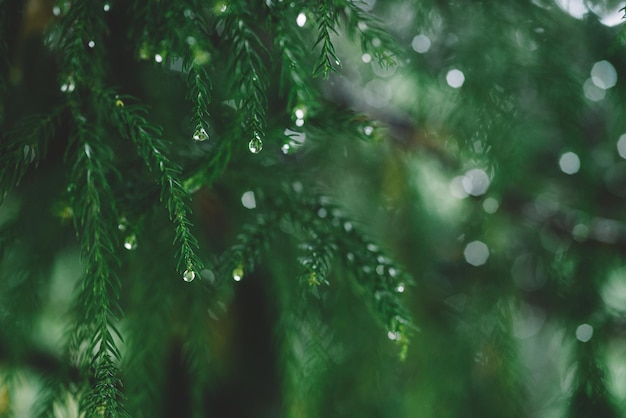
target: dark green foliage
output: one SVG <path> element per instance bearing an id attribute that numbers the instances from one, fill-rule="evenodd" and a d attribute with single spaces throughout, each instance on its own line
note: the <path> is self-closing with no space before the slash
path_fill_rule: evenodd
<path id="1" fill-rule="evenodd" d="M 0 416 L 171 417 L 563 417 L 623 417 L 626 290 L 624 204 L 626 179 L 624 30 L 602 24 L 599 18 L 620 7 L 617 1 L 584 1 L 588 16 L 574 18 L 553 1 L 448 1 L 266 0 L 98 1 L 0 0 Z M 36 399 L 20 403 L 23 393 L 36 392 Z"/>

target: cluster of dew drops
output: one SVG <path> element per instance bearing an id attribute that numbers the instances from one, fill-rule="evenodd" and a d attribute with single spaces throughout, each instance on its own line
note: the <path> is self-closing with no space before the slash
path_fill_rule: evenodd
<path id="1" fill-rule="evenodd" d="M 258 132 L 254 132 L 252 139 L 249 141 L 248 146 L 249 151 L 254 154 L 258 154 L 263 148 L 263 142 L 261 136 Z M 195 142 L 202 142 L 207 141 L 210 137 L 207 131 L 203 126 L 199 125 L 193 133 L 192 137 Z"/>

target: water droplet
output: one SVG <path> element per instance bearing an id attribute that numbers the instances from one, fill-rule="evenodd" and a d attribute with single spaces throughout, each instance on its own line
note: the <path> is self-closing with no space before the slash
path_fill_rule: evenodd
<path id="1" fill-rule="evenodd" d="M 388 338 L 391 340 L 398 340 L 400 337 L 400 333 L 396 331 L 397 332 L 391 331 L 389 331 L 388 334 Z"/>
<path id="2" fill-rule="evenodd" d="M 371 244 L 371 243 L 367 245 L 367 249 L 372 252 L 374 252 L 378 251 L 378 247 L 374 244 Z"/>
<path id="3" fill-rule="evenodd" d="M 353 228 L 352 224 L 349 222 L 345 222 L 344 224 L 344 228 L 346 232 L 350 232 Z"/>
<path id="4" fill-rule="evenodd" d="M 257 154 L 261 151 L 263 147 L 263 143 L 258 134 L 255 134 L 255 135 L 250 141 L 248 145 L 250 152 Z"/>
<path id="5" fill-rule="evenodd" d="M 298 127 L 302 127 L 304 124 L 304 119 L 298 119 L 295 121 L 295 125 Z"/>
<path id="6" fill-rule="evenodd" d="M 75 83 L 73 77 L 69 76 L 67 79 L 61 86 L 60 88 L 61 92 L 68 93 L 72 93 L 75 89 Z"/>
<path id="7" fill-rule="evenodd" d="M 307 20 L 307 18 L 305 14 L 303 13 L 299 13 L 299 14 L 297 17 L 296 22 L 299 27 L 303 27 L 305 24 Z"/>
<path id="8" fill-rule="evenodd" d="M 578 326 L 576 330 L 576 337 L 579 341 L 583 342 L 587 342 L 590 341 L 593 335 L 594 330 L 592 326 L 588 324 L 585 323 Z"/>
<path id="9" fill-rule="evenodd" d="M 253 191 L 248 191 L 244 192 L 241 198 L 242 205 L 248 209 L 255 209 L 256 207 L 256 202 L 255 195 Z"/>
<path id="10" fill-rule="evenodd" d="M 116 97 L 115 106 L 120 107 L 124 107 L 124 103 L 117 95 Z"/>
<path id="11" fill-rule="evenodd" d="M 323 218 L 325 218 L 327 215 L 328 214 L 326 209 L 324 208 L 320 208 L 317 212 L 318 217 Z"/>
<path id="12" fill-rule="evenodd" d="M 446 75 L 446 80 L 449 86 L 456 89 L 460 88 L 464 83 L 465 79 L 463 72 L 457 69 L 450 69 Z"/>
<path id="13" fill-rule="evenodd" d="M 190 282 L 194 280 L 196 275 L 192 268 L 190 268 L 186 270 L 183 275 L 183 280 L 186 282 Z"/>
<path id="14" fill-rule="evenodd" d="M 283 144 L 281 148 L 281 150 L 283 153 L 284 154 L 288 154 L 290 149 L 290 145 L 288 144 Z"/>
<path id="15" fill-rule="evenodd" d="M 111 7 L 109 3 L 105 3 L 103 7 L 104 12 L 106 12 L 110 11 Z"/>
<path id="16" fill-rule="evenodd" d="M 135 235 L 131 234 L 125 238 L 124 244 L 124 248 L 130 251 L 131 251 L 137 248 L 137 239 Z M 119 224 L 118 227 L 119 229 Z"/>
<path id="17" fill-rule="evenodd" d="M 54 6 L 52 10 L 54 16 L 60 16 L 61 12 L 61 10 L 59 6 Z"/>
<path id="18" fill-rule="evenodd" d="M 90 48 L 94 48 L 95 46 L 95 41 L 91 40 L 88 43 L 88 47 Z"/>
<path id="19" fill-rule="evenodd" d="M 238 282 L 242 280 L 244 274 L 243 267 L 240 263 L 233 271 L 233 280 L 237 281 Z"/>
<path id="20" fill-rule="evenodd" d="M 154 58 L 155 62 L 160 63 L 163 61 L 163 57 L 162 55 L 157 53 L 157 54 L 154 55 Z"/>
<path id="21" fill-rule="evenodd" d="M 198 127 L 194 133 L 193 135 L 193 139 L 198 142 L 201 142 L 206 140 L 209 139 L 209 135 L 203 127 Z"/>
<path id="22" fill-rule="evenodd" d="M 296 108 L 294 111 L 294 115 L 295 115 L 297 119 L 304 119 L 304 114 L 305 116 L 304 110 L 301 108 Z"/>
<path id="23" fill-rule="evenodd" d="M 401 293 L 403 293 L 405 290 L 405 285 L 403 283 L 399 283 L 395 288 L 396 292 Z"/>
<path id="24" fill-rule="evenodd" d="M 118 230 L 123 231 L 125 231 L 127 228 L 127 221 L 126 217 L 121 217 L 118 224 Z"/>
<path id="25" fill-rule="evenodd" d="M 378 265 L 376 268 L 376 273 L 379 275 L 383 275 L 385 271 L 385 269 L 383 265 Z"/>
<path id="26" fill-rule="evenodd" d="M 29 145 L 25 145 L 23 148 L 24 158 L 29 163 L 33 162 L 36 157 L 36 153 L 35 148 Z"/>

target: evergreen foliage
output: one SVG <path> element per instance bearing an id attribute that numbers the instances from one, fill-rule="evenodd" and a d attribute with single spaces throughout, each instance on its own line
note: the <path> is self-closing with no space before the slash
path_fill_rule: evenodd
<path id="1" fill-rule="evenodd" d="M 623 29 L 606 23 L 622 5 L 615 1 L 581 1 L 586 16 L 548 0 L 491 2 L 335 0 L 125 1 L 0 0 L 0 417 L 136 417 L 273 416 L 300 417 L 461 416 L 622 417 L 625 413 L 623 322 L 626 309 L 626 268 L 623 261 L 626 136 L 623 83 L 626 72 Z M 19 396 L 35 389 L 36 398 L 22 403 Z"/>

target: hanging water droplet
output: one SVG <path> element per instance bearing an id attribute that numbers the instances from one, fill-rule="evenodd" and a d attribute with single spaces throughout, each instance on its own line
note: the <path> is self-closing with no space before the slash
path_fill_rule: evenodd
<path id="1" fill-rule="evenodd" d="M 111 11 L 110 10 L 111 7 L 109 3 L 105 3 L 103 6 L 104 13 L 105 12 Z"/>
<path id="2" fill-rule="evenodd" d="M 120 99 L 118 95 L 115 96 L 116 101 L 115 102 L 115 106 L 120 107 L 124 107 L 124 102 Z"/>
<path id="3" fill-rule="evenodd" d="M 61 92 L 68 93 L 72 93 L 75 89 L 75 83 L 73 77 L 69 76 L 66 80 L 61 86 L 60 88 Z"/>
<path id="4" fill-rule="evenodd" d="M 190 282 L 194 280 L 196 276 L 196 275 L 192 268 L 190 268 L 186 270 L 183 275 L 183 280 L 186 282 Z"/>
<path id="5" fill-rule="evenodd" d="M 242 280 L 244 274 L 243 267 L 240 263 L 233 271 L 233 280 L 237 281 L 238 282 Z"/>
<path id="6" fill-rule="evenodd" d="M 125 238 L 124 247 L 126 249 L 130 251 L 131 251 L 137 248 L 137 239 L 135 235 L 131 234 Z M 119 229 L 119 224 L 118 227 Z"/>
<path id="7" fill-rule="evenodd" d="M 123 231 L 125 231 L 127 227 L 127 224 L 128 222 L 126 217 L 121 217 L 118 224 L 118 230 Z"/>
<path id="8" fill-rule="evenodd" d="M 396 340 L 400 339 L 400 333 L 396 331 L 389 331 L 388 334 L 388 338 L 391 340 Z"/>
<path id="9" fill-rule="evenodd" d="M 209 137 L 208 133 L 206 131 L 203 127 L 198 127 L 194 133 L 193 135 L 193 139 L 198 142 L 206 141 Z"/>
<path id="10" fill-rule="evenodd" d="M 95 41 L 91 40 L 88 43 L 88 47 L 90 48 L 94 48 L 95 46 Z"/>
<path id="11" fill-rule="evenodd" d="M 405 290 L 405 285 L 403 283 L 399 283 L 395 288 L 396 292 L 401 293 L 403 293 Z"/>
<path id="12" fill-rule="evenodd" d="M 255 134 L 248 144 L 250 152 L 257 154 L 261 151 L 263 147 L 263 143 L 259 135 Z"/>

